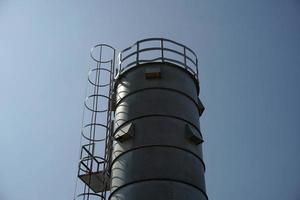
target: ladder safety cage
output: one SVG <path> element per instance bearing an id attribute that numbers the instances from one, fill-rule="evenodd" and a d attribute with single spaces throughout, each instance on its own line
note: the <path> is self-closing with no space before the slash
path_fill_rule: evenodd
<path id="1" fill-rule="evenodd" d="M 110 107 L 113 96 L 114 73 L 115 67 L 115 49 L 109 45 L 105 44 L 98 44 L 91 49 L 90 56 L 93 61 L 93 67 L 90 68 L 88 75 L 87 96 L 84 102 L 84 109 L 83 114 L 81 135 L 82 137 L 81 142 L 80 159 L 78 165 L 78 178 L 76 182 L 76 186 L 74 195 L 74 199 L 83 200 L 94 200 L 98 199 L 105 200 L 110 186 L 110 165 L 112 144 L 111 135 L 111 129 L 113 122 L 113 111 Z"/>
<path id="2" fill-rule="evenodd" d="M 165 62 L 174 64 L 187 70 L 194 77 L 197 82 L 199 82 L 198 73 L 198 60 L 197 56 L 193 50 L 188 47 L 184 45 L 169 39 L 161 38 L 147 38 L 149 39 L 144 39 L 137 42 L 131 46 L 121 51 L 118 56 L 119 58 L 119 73 L 120 73 L 140 64 L 151 63 L 156 62 L 158 63 Z"/>

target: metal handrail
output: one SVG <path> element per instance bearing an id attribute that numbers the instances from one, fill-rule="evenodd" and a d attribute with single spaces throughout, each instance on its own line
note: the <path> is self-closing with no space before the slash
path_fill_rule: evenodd
<path id="1" fill-rule="evenodd" d="M 198 81 L 198 60 L 197 56 L 193 50 L 188 47 L 184 45 L 169 39 L 161 38 L 149 38 L 147 39 L 139 40 L 131 46 L 123 50 L 119 54 L 119 73 L 123 72 L 137 65 L 142 64 L 154 62 L 166 62 L 170 63 L 175 64 L 180 67 L 185 69 L 192 74 L 194 78 Z M 146 52 L 153 52 L 161 51 L 160 55 L 150 59 L 141 59 L 141 53 Z M 153 41 L 157 41 L 161 44 L 157 45 L 148 45 L 148 47 L 141 48 L 141 44 L 146 44 Z M 170 57 L 166 55 L 167 51 L 181 57 L 175 59 Z M 165 46 L 169 44 L 175 45 L 175 48 L 169 48 Z M 134 58 L 134 61 L 126 63 L 130 58 Z M 182 48 L 182 50 L 178 50 L 178 48 Z"/>

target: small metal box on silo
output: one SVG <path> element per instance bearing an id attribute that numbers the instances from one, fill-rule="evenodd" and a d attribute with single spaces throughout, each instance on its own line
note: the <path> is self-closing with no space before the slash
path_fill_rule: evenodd
<path id="1" fill-rule="evenodd" d="M 202 135 L 200 131 L 199 119 L 204 109 L 199 97 L 198 62 L 196 54 L 187 47 L 171 40 L 159 38 L 152 38 L 139 41 L 132 46 L 120 52 L 120 64 L 114 87 L 115 105 L 115 112 L 112 155 L 111 164 L 111 189 L 109 200 L 202 200 L 207 199 L 204 176 L 205 167 L 202 154 Z"/>

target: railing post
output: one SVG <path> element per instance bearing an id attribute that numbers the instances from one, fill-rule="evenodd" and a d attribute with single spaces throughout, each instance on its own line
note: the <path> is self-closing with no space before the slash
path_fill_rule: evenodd
<path id="1" fill-rule="evenodd" d="M 184 64 L 186 69 L 187 69 L 187 65 L 186 56 L 186 47 L 184 45 Z"/>
<path id="2" fill-rule="evenodd" d="M 164 51 L 163 48 L 164 50 L 163 40 L 162 38 L 161 41 L 161 52 L 162 62 L 164 62 Z"/>
<path id="3" fill-rule="evenodd" d="M 138 66 L 139 63 L 139 42 L 137 42 L 137 49 L 136 62 Z"/>

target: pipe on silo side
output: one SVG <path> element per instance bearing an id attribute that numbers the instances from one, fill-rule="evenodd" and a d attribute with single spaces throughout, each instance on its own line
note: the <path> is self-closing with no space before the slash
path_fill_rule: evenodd
<path id="1" fill-rule="evenodd" d="M 149 63 L 136 66 L 120 74 L 115 86 L 116 98 L 116 105 L 114 131 L 114 137 L 111 168 L 111 189 L 110 200 L 207 200 L 204 176 L 205 167 L 202 154 L 202 136 L 200 130 L 199 118 L 204 109 L 198 97 L 198 83 L 188 71 L 173 64 L 167 63 Z"/>

